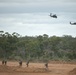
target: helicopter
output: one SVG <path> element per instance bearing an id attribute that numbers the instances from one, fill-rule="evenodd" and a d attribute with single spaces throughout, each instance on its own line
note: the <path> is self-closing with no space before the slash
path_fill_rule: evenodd
<path id="1" fill-rule="evenodd" d="M 48 16 L 55 18 L 57 18 L 57 15 L 55 14 L 50 13 L 50 15 Z"/>
<path id="2" fill-rule="evenodd" d="M 72 23 L 70 22 L 71 25 L 76 25 L 76 22 Z"/>

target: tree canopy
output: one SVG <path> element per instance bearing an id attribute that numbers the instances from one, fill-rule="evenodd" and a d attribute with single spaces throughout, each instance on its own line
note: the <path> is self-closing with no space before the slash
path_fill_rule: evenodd
<path id="1" fill-rule="evenodd" d="M 32 36 L 26 36 L 22 37 L 24 36 L 21 37 L 18 33 L 14 32 L 11 34 L 8 32 L 0 31 L 0 59 L 5 59 L 14 60 L 18 60 L 22 59 L 23 60 L 27 60 L 29 59 L 35 61 L 33 60 L 37 61 L 35 60 L 39 61 L 52 60 L 76 60 L 76 37 L 72 37 L 71 35 L 63 35 L 62 37 L 54 36 L 50 36 L 50 38 L 47 34 L 35 36 L 34 37 Z"/>

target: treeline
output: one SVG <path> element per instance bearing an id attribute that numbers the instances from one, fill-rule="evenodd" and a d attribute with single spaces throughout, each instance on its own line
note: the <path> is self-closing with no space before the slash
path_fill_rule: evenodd
<path id="1" fill-rule="evenodd" d="M 50 38 L 47 34 L 36 36 L 32 37 L 34 36 L 26 36 L 24 37 L 19 35 L 18 33 L 14 32 L 11 34 L 7 33 L 9 32 L 0 31 L 0 59 L 4 59 L 15 60 L 29 60 L 27 59 L 34 61 L 40 61 L 55 60 L 68 60 L 66 61 L 71 60 L 76 60 L 76 37 L 72 37 L 71 35 L 63 35 L 62 37 L 54 36 L 50 36 Z"/>

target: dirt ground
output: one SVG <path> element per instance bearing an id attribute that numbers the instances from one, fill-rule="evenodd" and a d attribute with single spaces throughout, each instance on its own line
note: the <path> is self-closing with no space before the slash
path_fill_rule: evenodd
<path id="1" fill-rule="evenodd" d="M 48 65 L 48 69 L 47 71 L 44 65 L 44 63 L 30 63 L 28 68 L 27 66 L 26 68 L 26 62 L 23 62 L 23 64 L 21 68 L 18 63 L 19 62 L 14 62 L 8 61 L 7 65 L 6 66 L 1 64 L 3 63 L 0 61 L 0 75 L 76 75 L 76 64 L 75 63 L 71 64 L 72 63 L 68 64 L 70 63 L 60 63 L 58 62 L 54 63 L 52 62 L 51 64 L 51 61 Z"/>

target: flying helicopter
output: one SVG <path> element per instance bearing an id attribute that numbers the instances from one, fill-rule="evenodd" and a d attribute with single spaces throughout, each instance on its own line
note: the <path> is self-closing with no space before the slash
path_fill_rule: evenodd
<path id="1" fill-rule="evenodd" d="M 72 23 L 70 22 L 71 25 L 76 25 L 76 22 Z"/>
<path id="2" fill-rule="evenodd" d="M 57 18 L 57 15 L 55 14 L 50 13 L 50 15 L 48 16 L 55 18 Z"/>

